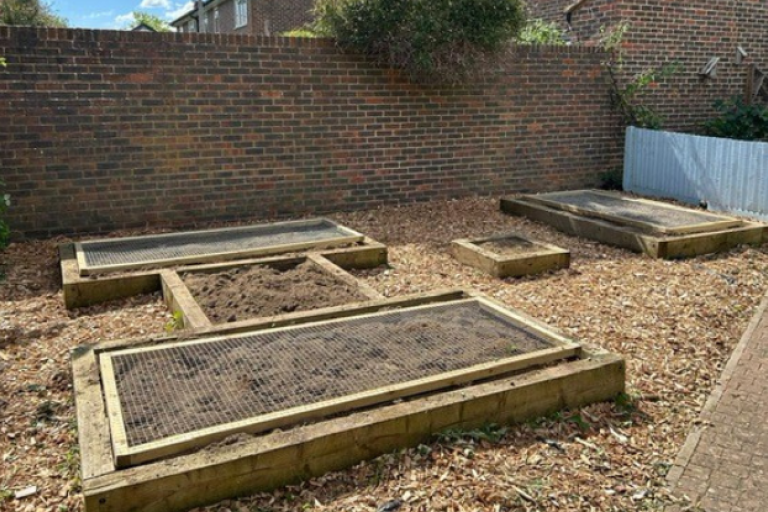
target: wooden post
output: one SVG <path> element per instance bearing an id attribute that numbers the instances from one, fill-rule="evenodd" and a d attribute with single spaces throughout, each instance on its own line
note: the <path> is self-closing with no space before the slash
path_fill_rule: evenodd
<path id="1" fill-rule="evenodd" d="M 753 103 L 754 93 L 755 63 L 751 63 L 747 65 L 747 77 L 745 87 L 745 96 L 744 101 L 746 105 L 750 105 Z"/>

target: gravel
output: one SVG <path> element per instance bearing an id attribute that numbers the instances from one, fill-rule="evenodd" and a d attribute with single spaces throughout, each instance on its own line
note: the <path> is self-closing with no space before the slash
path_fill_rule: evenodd
<path id="1" fill-rule="evenodd" d="M 681 261 L 656 260 L 559 233 L 545 226 L 499 213 L 496 199 L 476 198 L 332 215 L 334 219 L 389 246 L 390 266 L 356 274 L 387 297 L 449 287 L 473 288 L 559 328 L 586 343 L 620 353 L 627 358 L 628 395 L 613 403 L 597 404 L 517 426 L 440 436 L 428 445 L 391 454 L 293 486 L 207 507 L 216 511 L 371 511 L 397 501 L 401 511 L 540 510 L 658 510 L 673 500 L 665 486 L 666 473 L 758 303 L 768 288 L 768 248 L 739 248 L 724 254 Z M 13 244 L 0 258 L 6 276 L 0 287 L 0 510 L 82 510 L 68 349 L 81 344 L 161 332 L 171 318 L 158 295 L 143 296 L 70 312 L 63 307 L 55 246 L 65 239 Z M 498 280 L 457 262 L 449 255 L 450 240 L 511 232 L 572 250 L 572 267 L 536 277 Z"/>

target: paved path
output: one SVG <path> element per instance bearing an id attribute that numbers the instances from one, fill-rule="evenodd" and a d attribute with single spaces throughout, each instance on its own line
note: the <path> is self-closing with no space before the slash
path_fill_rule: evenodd
<path id="1" fill-rule="evenodd" d="M 687 495 L 701 511 L 716 512 L 768 511 L 768 297 L 766 297 L 733 354 L 723 373 L 721 380 L 702 411 L 701 422 L 689 436 L 668 477 L 678 496 Z"/>

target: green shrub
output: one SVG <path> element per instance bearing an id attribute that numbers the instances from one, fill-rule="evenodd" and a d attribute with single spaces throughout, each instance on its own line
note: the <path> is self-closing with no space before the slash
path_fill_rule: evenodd
<path id="1" fill-rule="evenodd" d="M 537 19 L 528 22 L 520 33 L 517 39 L 520 44 L 536 44 L 559 45 L 565 45 L 566 41 L 561 30 L 555 22 L 547 22 L 541 19 Z"/>
<path id="2" fill-rule="evenodd" d="M 320 0 L 316 7 L 315 33 L 335 38 L 342 48 L 371 56 L 381 64 L 401 69 L 413 80 L 424 83 L 457 83 L 465 81 L 504 48 L 506 43 L 515 37 L 524 24 L 524 10 L 519 0 Z"/>
<path id="3" fill-rule="evenodd" d="M 719 116 L 707 122 L 703 126 L 704 133 L 710 136 L 752 141 L 768 141 L 768 106 L 757 104 L 747 105 L 740 97 L 727 101 L 719 100 L 713 105 L 719 112 Z"/>
<path id="4" fill-rule="evenodd" d="M 280 34 L 280 36 L 286 37 L 309 38 L 315 38 L 319 36 L 311 28 L 303 27 L 302 28 L 298 28 L 287 31 Z"/>
<path id="5" fill-rule="evenodd" d="M 619 167 L 600 173 L 598 177 L 599 179 L 599 187 L 603 190 L 623 191 L 623 169 Z"/>

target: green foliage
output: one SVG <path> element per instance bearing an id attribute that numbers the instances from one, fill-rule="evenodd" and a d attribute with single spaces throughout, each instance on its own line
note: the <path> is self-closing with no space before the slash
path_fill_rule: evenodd
<path id="1" fill-rule="evenodd" d="M 719 116 L 703 124 L 703 130 L 705 134 L 710 136 L 752 141 L 763 141 L 768 142 L 768 106 L 757 104 L 747 104 L 740 97 L 728 101 L 718 100 L 714 105 L 715 109 L 719 112 Z"/>
<path id="2" fill-rule="evenodd" d="M 0 179 L 0 251 L 6 248 L 9 242 L 10 236 L 10 227 L 6 219 L 6 214 L 11 205 L 11 200 L 10 195 L 4 192 L 4 184 Z"/>
<path id="3" fill-rule="evenodd" d="M 565 45 L 566 41 L 561 30 L 555 22 L 547 22 L 541 19 L 537 19 L 528 22 L 517 37 L 517 41 L 522 44 L 535 44 L 558 45 Z"/>
<path id="4" fill-rule="evenodd" d="M 130 30 L 138 26 L 142 23 L 150 27 L 159 32 L 171 32 L 172 30 L 171 26 L 161 18 L 153 14 L 141 11 L 133 11 L 132 15 L 134 19 L 123 28 Z"/>
<path id="5" fill-rule="evenodd" d="M 623 190 L 623 168 L 616 168 L 600 173 L 599 176 L 600 188 L 604 190 L 612 190 L 619 191 Z"/>
<path id="6" fill-rule="evenodd" d="M 184 320 L 183 313 L 177 310 L 173 312 L 172 317 L 164 326 L 166 333 L 171 334 L 178 330 L 182 329 L 184 326 Z"/>
<path id="7" fill-rule="evenodd" d="M 318 34 L 335 38 L 342 48 L 371 56 L 381 64 L 404 70 L 412 80 L 424 83 L 458 83 L 466 81 L 472 74 L 487 66 L 518 33 L 524 24 L 524 10 L 519 0 L 319 0 L 315 10 L 316 20 L 314 31 Z"/>
<path id="8" fill-rule="evenodd" d="M 5 67 L 7 66 L 7 62 L 6 62 L 5 58 L 1 57 L 0 58 L 0 67 Z"/>
<path id="9" fill-rule="evenodd" d="M 2 0 L 0 3 L 0 25 L 63 27 L 67 27 L 67 20 L 54 12 L 51 5 L 40 0 Z"/>
<path id="10" fill-rule="evenodd" d="M 624 124 L 639 127 L 653 129 L 660 129 L 663 124 L 663 117 L 652 108 L 642 103 L 642 95 L 649 89 L 678 72 L 680 66 L 678 62 L 672 62 L 656 68 L 647 69 L 637 75 L 625 85 L 620 85 L 620 81 L 617 75 L 623 70 L 623 56 L 622 47 L 623 39 L 630 28 L 630 23 L 623 22 L 618 24 L 610 30 L 601 29 L 601 45 L 611 56 L 610 60 L 604 63 L 610 78 L 612 105 L 618 110 Z"/>
<path id="11" fill-rule="evenodd" d="M 315 38 L 320 36 L 309 27 L 301 27 L 303 28 L 298 28 L 288 31 L 279 34 L 284 37 L 310 38 Z"/>

